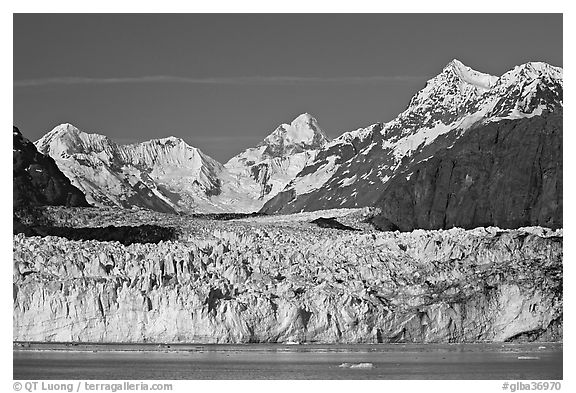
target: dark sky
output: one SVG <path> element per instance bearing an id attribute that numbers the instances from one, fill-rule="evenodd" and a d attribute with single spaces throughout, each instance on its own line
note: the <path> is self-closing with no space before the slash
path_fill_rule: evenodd
<path id="1" fill-rule="evenodd" d="M 412 95 L 424 86 L 426 80 L 438 74 L 446 63 L 455 58 L 480 71 L 500 75 L 516 65 L 529 61 L 543 61 L 562 67 L 562 14 L 171 14 L 114 15 L 110 14 L 15 14 L 14 22 L 14 122 L 29 139 L 36 140 L 60 122 L 70 122 L 85 131 L 106 134 L 121 144 L 171 135 L 178 136 L 222 162 L 248 147 L 254 146 L 281 123 L 290 121 L 303 111 L 313 114 L 330 137 L 335 137 L 346 131 L 392 119 L 406 107 Z"/>

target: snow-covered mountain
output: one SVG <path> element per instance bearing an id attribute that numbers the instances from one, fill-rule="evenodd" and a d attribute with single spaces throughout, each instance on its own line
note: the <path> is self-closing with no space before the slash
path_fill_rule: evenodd
<path id="1" fill-rule="evenodd" d="M 328 144 L 317 153 L 315 160 L 306 166 L 284 190 L 266 203 L 261 212 L 267 213 L 308 211 L 322 209 L 344 207 L 373 206 L 383 192 L 389 179 L 396 174 L 405 171 L 412 165 L 431 157 L 440 150 L 449 148 L 467 131 L 485 124 L 502 120 L 528 118 L 552 112 L 561 114 L 563 106 L 563 69 L 544 63 L 536 62 L 520 65 L 498 77 L 476 71 L 454 59 L 445 66 L 441 73 L 427 82 L 424 88 L 412 98 L 407 108 L 393 120 L 385 124 L 380 123 L 345 133 Z"/>
<path id="2" fill-rule="evenodd" d="M 102 135 L 85 133 L 70 124 L 60 124 L 35 143 L 39 151 L 52 157 L 65 175 L 70 178 L 73 184 L 84 192 L 89 202 L 96 205 L 119 206 L 127 208 L 138 207 L 167 212 L 171 212 L 193 206 L 202 202 L 197 200 L 221 193 L 219 174 L 223 169 L 222 165 L 197 149 L 186 144 L 182 139 L 171 137 L 128 145 L 119 145 Z"/>
<path id="3" fill-rule="evenodd" d="M 297 117 L 289 124 L 282 124 L 279 126 L 258 145 L 258 149 L 264 147 L 263 155 L 267 157 L 281 157 L 309 150 L 314 150 L 322 148 L 328 142 L 328 138 L 314 117 L 308 113 L 303 113 Z"/>
<path id="4" fill-rule="evenodd" d="M 70 124 L 60 124 L 35 143 L 39 151 L 52 157 L 60 169 L 86 196 L 88 201 L 98 206 L 118 206 L 126 208 L 138 207 L 165 212 L 185 211 L 198 212 L 251 212 L 259 210 L 266 201 L 284 188 L 315 155 L 328 140 L 315 119 L 310 114 L 301 114 L 290 124 L 282 124 L 256 147 L 249 149 L 233 158 L 224 166 L 180 138 L 170 137 L 127 145 L 119 145 L 103 135 L 86 133 Z"/>
<path id="5" fill-rule="evenodd" d="M 54 158 L 59 168 L 86 196 L 89 202 L 98 205 L 114 205 L 128 208 L 137 207 L 169 212 L 180 211 L 205 212 L 247 212 L 286 213 L 336 208 L 374 206 L 388 187 L 390 179 L 401 174 L 411 175 L 410 168 L 451 147 L 468 131 L 504 120 L 515 121 L 553 113 L 561 116 L 563 109 L 563 70 L 545 63 L 533 62 L 518 66 L 499 77 L 476 71 L 456 59 L 449 63 L 412 98 L 404 111 L 388 123 L 377 123 L 345 133 L 331 142 L 311 114 L 304 113 L 288 124 L 281 124 L 258 145 L 239 154 L 223 165 L 178 138 L 171 137 L 130 145 L 119 145 L 102 135 L 84 133 L 70 124 L 61 124 L 35 143 L 39 151 Z"/>
<path id="6" fill-rule="evenodd" d="M 317 120 L 308 113 L 300 115 L 289 124 L 281 124 L 256 147 L 248 149 L 228 161 L 225 166 L 232 178 L 242 185 L 243 191 L 262 204 L 281 191 L 289 182 L 293 180 L 304 167 L 313 161 L 318 151 L 328 143 L 329 139 L 318 124 Z"/>

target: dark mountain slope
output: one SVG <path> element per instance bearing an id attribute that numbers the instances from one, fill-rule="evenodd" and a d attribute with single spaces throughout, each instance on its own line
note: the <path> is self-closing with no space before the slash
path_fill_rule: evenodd
<path id="1" fill-rule="evenodd" d="M 17 127 L 13 127 L 13 204 L 14 208 L 25 206 L 42 205 L 85 206 L 90 206 L 87 202 L 83 193 L 71 184 L 70 180 L 61 172 L 51 157 L 39 153 L 33 143 L 23 137 Z"/>
<path id="2" fill-rule="evenodd" d="M 563 69 L 545 63 L 533 62 L 522 64 L 498 77 L 475 71 L 455 59 L 445 67 L 440 74 L 428 81 L 425 87 L 414 96 L 406 109 L 392 121 L 345 133 L 324 146 L 313 160 L 279 193 L 264 205 L 260 212 L 269 214 L 319 210 L 323 209 L 374 206 L 388 188 L 388 182 L 400 173 L 411 173 L 414 164 L 433 156 L 453 145 L 461 137 L 474 128 L 506 119 L 513 121 L 549 113 L 562 113 L 563 103 Z"/>
<path id="3" fill-rule="evenodd" d="M 453 146 L 393 177 L 375 206 L 382 208 L 382 213 L 375 218 L 374 222 L 380 229 L 408 231 L 418 228 L 435 229 L 456 227 L 469 228 L 494 225 L 503 228 L 515 228 L 523 226 L 538 225 L 553 228 L 562 228 L 562 114 L 547 114 L 518 120 L 504 120 L 478 127 L 467 132 Z"/>

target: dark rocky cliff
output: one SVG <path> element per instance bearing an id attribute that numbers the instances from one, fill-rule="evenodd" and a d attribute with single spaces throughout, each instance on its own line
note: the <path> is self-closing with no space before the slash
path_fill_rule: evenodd
<path id="1" fill-rule="evenodd" d="M 70 181 L 59 169 L 51 157 L 39 153 L 33 143 L 23 137 L 17 127 L 13 127 L 13 207 L 17 208 L 25 206 L 46 205 L 79 206 L 89 206 L 84 195 L 79 189 L 72 185 Z"/>
<path id="2" fill-rule="evenodd" d="M 382 229 L 408 231 L 418 228 L 427 229 L 445 229 L 455 227 L 470 228 L 493 225 L 503 228 L 516 228 L 524 226 L 537 225 L 553 228 L 562 227 L 562 114 L 549 114 L 518 120 L 504 120 L 470 130 L 451 147 L 393 177 L 376 204 L 383 211 L 373 222 Z"/>

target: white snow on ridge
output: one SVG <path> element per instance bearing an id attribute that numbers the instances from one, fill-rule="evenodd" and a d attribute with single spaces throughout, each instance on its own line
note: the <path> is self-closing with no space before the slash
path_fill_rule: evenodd
<path id="1" fill-rule="evenodd" d="M 371 144 L 362 150 L 360 154 L 365 155 L 367 155 L 377 144 L 376 142 L 372 142 Z"/>
<path id="2" fill-rule="evenodd" d="M 382 148 L 392 149 L 396 160 L 400 160 L 406 155 L 422 147 L 430 144 L 441 135 L 454 130 L 466 131 L 479 122 L 487 123 L 504 119 L 515 119 L 528 118 L 542 114 L 547 106 L 541 105 L 529 112 L 522 108 L 528 108 L 528 104 L 536 92 L 542 75 L 549 75 L 562 81 L 562 69 L 543 63 L 529 63 L 516 67 L 499 78 L 473 70 L 454 59 L 449 65 L 464 82 L 483 88 L 485 92 L 469 99 L 478 102 L 477 111 L 467 114 L 450 124 L 445 124 L 438 122 L 431 128 L 420 128 L 409 134 L 397 140 L 383 140 Z M 521 86 L 523 94 L 515 109 L 509 114 L 505 116 L 487 116 L 494 108 L 500 98 L 514 84 Z M 388 127 L 399 120 L 397 119 L 387 124 Z M 520 79 L 529 81 L 525 84 L 520 83 Z M 399 116 L 405 115 L 410 109 Z M 430 87 L 428 85 L 423 91 Z"/>
<path id="3" fill-rule="evenodd" d="M 246 151 L 233 158 L 224 166 L 182 140 L 172 136 L 129 145 L 119 145 L 102 135 L 85 133 L 70 124 L 59 125 L 35 143 L 38 149 L 54 158 L 60 168 L 87 196 L 88 201 L 97 204 L 114 204 L 125 207 L 134 194 L 154 196 L 176 209 L 211 212 L 229 211 L 248 212 L 257 211 L 265 202 L 283 189 L 301 170 L 304 166 L 313 160 L 317 152 L 328 140 L 315 119 L 309 113 L 304 113 L 288 124 L 282 125 L 266 138 L 263 145 Z M 146 185 L 151 191 L 139 191 L 139 181 Z"/>
<path id="4" fill-rule="evenodd" d="M 454 129 L 453 125 L 446 125 L 440 122 L 439 122 L 432 128 L 423 128 L 418 130 L 418 132 L 410 134 L 396 141 L 384 140 L 382 144 L 382 148 L 387 149 L 392 149 L 394 157 L 398 161 L 402 159 L 406 155 L 416 150 L 421 146 L 427 145 L 433 142 L 437 137 Z"/>
<path id="5" fill-rule="evenodd" d="M 362 141 L 371 135 L 376 126 L 380 126 L 378 122 L 367 127 L 345 132 L 327 144 L 324 148 L 325 149 L 344 143 L 351 143 L 352 140 L 357 139 L 360 141 Z"/>
<path id="6" fill-rule="evenodd" d="M 282 124 L 275 129 L 271 134 L 266 137 L 260 145 L 283 146 L 284 148 L 296 145 L 305 146 L 312 146 L 314 143 L 319 141 L 322 145 L 328 142 L 328 138 L 324 132 L 320 127 L 316 119 L 308 113 L 303 113 L 297 117 L 289 124 Z"/>
<path id="7" fill-rule="evenodd" d="M 467 83 L 478 87 L 484 90 L 489 90 L 496 83 L 499 78 L 488 74 L 477 71 L 465 65 L 455 58 L 450 64 L 452 65 L 454 70 L 460 78 L 462 80 Z"/>
<path id="8" fill-rule="evenodd" d="M 313 127 L 317 127 L 317 122 L 309 113 L 305 113 L 300 115 L 295 119 L 291 123 L 287 128 L 286 133 L 286 142 L 290 144 L 297 143 L 301 143 L 308 144 L 312 143 L 315 133 Z"/>
<path id="9" fill-rule="evenodd" d="M 323 147 L 325 152 L 332 148 L 336 151 L 341 151 L 340 146 L 363 141 L 364 148 L 357 154 L 368 155 L 381 155 L 387 169 L 377 172 L 381 183 L 386 183 L 393 175 L 394 171 L 406 156 L 412 156 L 444 135 L 447 143 L 452 143 L 474 126 L 503 118 L 520 118 L 531 117 L 542 113 L 547 108 L 543 105 L 535 105 L 533 98 L 542 84 L 562 77 L 562 69 L 542 63 L 531 63 L 518 67 L 499 77 L 476 71 L 457 60 L 453 60 L 443 69 L 442 73 L 429 80 L 424 88 L 413 97 L 407 109 L 391 121 L 383 125 L 379 124 L 346 132 Z M 327 162 L 318 161 L 310 163 L 317 169 L 312 173 L 294 179 L 289 186 L 297 196 L 310 193 L 327 185 L 339 184 L 345 186 L 355 183 L 358 179 L 367 186 L 374 183 L 367 173 L 358 173 L 356 178 L 346 171 L 339 171 L 339 166 L 335 164 L 337 157 L 331 155 Z M 377 131 L 381 131 L 376 140 L 383 138 L 382 144 L 365 140 Z M 508 110 L 518 100 L 516 109 Z M 404 174 L 409 179 L 412 174 Z M 358 157 L 352 157 L 348 160 L 354 160 Z"/>
<path id="10" fill-rule="evenodd" d="M 508 115 L 504 116 L 491 117 L 485 120 L 484 124 L 496 122 L 503 120 L 516 120 L 526 118 L 531 118 L 535 116 L 540 116 L 547 107 L 544 105 L 540 105 L 534 109 L 531 113 L 527 113 L 522 111 L 517 107 L 512 110 Z"/>
<path id="11" fill-rule="evenodd" d="M 55 128 L 35 143 L 39 151 L 54 158 L 59 168 L 71 180 L 73 184 L 84 192 L 89 202 L 98 205 L 116 205 L 127 208 L 127 201 L 137 194 L 162 201 L 177 210 L 186 206 L 178 206 L 156 187 L 160 185 L 174 193 L 182 193 L 180 200 L 193 203 L 194 199 L 205 197 L 204 190 L 212 190 L 218 182 L 218 175 L 223 169 L 221 164 L 204 154 L 199 150 L 188 145 L 180 138 L 169 137 L 130 145 L 119 145 L 102 135 L 85 133 L 70 124 L 63 124 Z M 140 182 L 150 189 L 145 191 L 138 184 Z"/>
<path id="12" fill-rule="evenodd" d="M 329 141 L 319 126 L 317 120 L 308 113 L 300 115 L 289 124 L 283 124 L 278 127 L 255 148 L 250 148 L 230 159 L 224 166 L 230 177 L 230 181 L 225 183 L 233 184 L 237 194 L 242 193 L 254 200 L 253 207 L 257 210 L 266 202 L 286 187 L 300 172 L 307 165 L 313 162 L 319 149 Z"/>
<path id="13" fill-rule="evenodd" d="M 553 66 L 543 62 L 529 62 L 524 64 L 516 66 L 511 70 L 503 74 L 499 79 L 498 83 L 501 85 L 505 85 L 516 84 L 523 80 L 535 80 L 544 77 L 550 78 L 556 80 L 563 86 L 563 68 Z"/>

